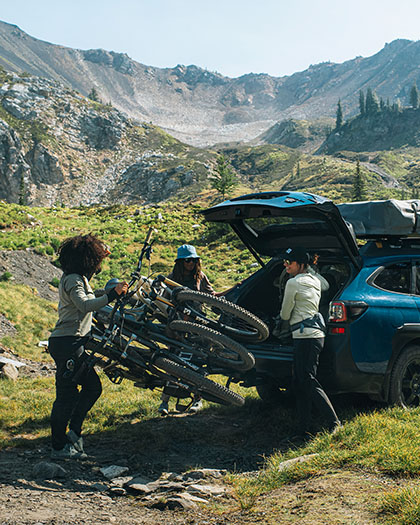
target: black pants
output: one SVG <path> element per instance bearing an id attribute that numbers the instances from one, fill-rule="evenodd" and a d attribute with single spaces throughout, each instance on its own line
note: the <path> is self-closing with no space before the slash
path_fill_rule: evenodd
<path id="1" fill-rule="evenodd" d="M 68 442 L 66 437 L 67 425 L 78 435 L 80 435 L 83 422 L 88 412 L 100 396 L 102 391 L 102 386 L 99 377 L 93 367 L 89 368 L 79 376 L 76 383 L 72 378 L 72 361 L 74 366 L 74 372 L 78 369 L 83 359 L 83 345 L 86 339 L 78 337 L 70 336 L 66 337 L 53 337 L 49 339 L 49 351 L 56 364 L 56 398 L 53 405 L 51 414 L 52 448 L 61 450 Z"/>
<path id="2" fill-rule="evenodd" d="M 324 344 L 324 338 L 308 338 L 304 339 L 294 339 L 294 384 L 296 396 L 298 419 L 298 431 L 303 432 L 310 431 L 310 425 L 312 406 L 313 404 L 326 424 L 327 429 L 332 429 L 339 421 L 336 413 L 328 397 L 320 384 L 316 378 L 319 356 Z"/>

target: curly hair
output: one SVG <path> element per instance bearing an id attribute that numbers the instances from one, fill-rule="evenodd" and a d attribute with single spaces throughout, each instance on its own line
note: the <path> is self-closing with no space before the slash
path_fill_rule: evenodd
<path id="1" fill-rule="evenodd" d="M 90 233 L 86 235 L 78 235 L 67 239 L 62 242 L 58 250 L 58 259 L 62 269 L 65 274 L 69 274 L 74 273 L 85 276 L 89 279 L 101 269 L 101 264 L 104 259 L 109 253 L 104 242 Z"/>
<path id="2" fill-rule="evenodd" d="M 187 276 L 185 273 L 184 263 L 184 259 L 178 259 L 175 263 L 172 273 L 173 278 L 177 283 L 183 284 Z M 193 272 L 193 277 L 195 282 L 198 283 L 202 275 L 201 266 L 201 262 L 200 258 L 197 258 L 195 264 Z"/>

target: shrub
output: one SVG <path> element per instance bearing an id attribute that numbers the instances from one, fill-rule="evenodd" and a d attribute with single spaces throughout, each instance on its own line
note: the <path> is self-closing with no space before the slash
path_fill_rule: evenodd
<path id="1" fill-rule="evenodd" d="M 0 277 L 0 281 L 2 282 L 6 282 L 11 280 L 12 278 L 12 274 L 10 272 L 6 271 Z"/>
<path id="2" fill-rule="evenodd" d="M 57 288 L 59 287 L 59 285 L 60 279 L 59 279 L 56 277 L 54 277 L 50 282 L 51 285 Z"/>

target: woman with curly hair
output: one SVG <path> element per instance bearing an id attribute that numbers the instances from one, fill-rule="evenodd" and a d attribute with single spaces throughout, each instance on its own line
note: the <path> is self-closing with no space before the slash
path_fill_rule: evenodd
<path id="1" fill-rule="evenodd" d="M 59 286 L 59 304 L 58 308 L 59 318 L 50 336 L 48 345 L 49 351 L 56 364 L 56 395 L 51 414 L 52 448 L 51 457 L 55 459 L 85 458 L 81 434 L 82 424 L 87 414 L 101 394 L 102 390 L 100 379 L 93 367 L 87 368 L 85 372 L 77 375 L 77 380 L 73 380 L 84 359 L 84 345 L 89 336 L 92 323 L 92 312 L 101 308 L 127 291 L 127 282 L 119 282 L 114 289 L 96 298 L 88 281 L 101 270 L 102 262 L 110 253 L 105 244 L 93 234 L 75 236 L 65 240 L 60 246 L 58 252 L 60 265 L 63 271 Z M 68 424 L 70 429 L 66 434 Z"/>

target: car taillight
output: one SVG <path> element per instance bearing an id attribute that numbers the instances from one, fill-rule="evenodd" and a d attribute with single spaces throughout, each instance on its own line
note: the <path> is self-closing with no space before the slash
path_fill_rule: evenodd
<path id="1" fill-rule="evenodd" d="M 342 302 L 332 302 L 330 303 L 329 312 L 329 321 L 332 322 L 343 322 L 347 321 L 347 314 L 346 305 Z"/>
<path id="2" fill-rule="evenodd" d="M 344 327 L 333 327 L 330 329 L 330 333 L 333 334 L 344 334 L 346 330 Z"/>
<path id="3" fill-rule="evenodd" d="M 330 303 L 329 312 L 329 322 L 344 322 L 348 320 L 353 320 L 357 318 L 367 310 L 368 304 L 362 301 L 347 301 L 343 302 L 334 302 Z"/>

